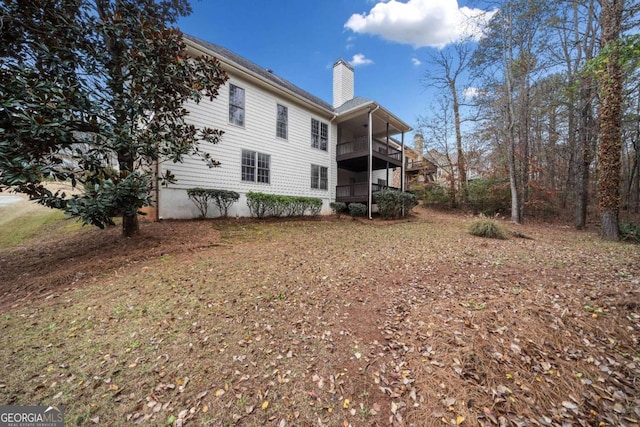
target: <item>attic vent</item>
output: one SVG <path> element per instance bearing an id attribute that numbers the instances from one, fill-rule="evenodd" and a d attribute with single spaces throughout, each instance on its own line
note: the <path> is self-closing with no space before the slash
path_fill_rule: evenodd
<path id="1" fill-rule="evenodd" d="M 265 70 L 269 73 L 273 74 L 273 70 L 268 68 Z"/>

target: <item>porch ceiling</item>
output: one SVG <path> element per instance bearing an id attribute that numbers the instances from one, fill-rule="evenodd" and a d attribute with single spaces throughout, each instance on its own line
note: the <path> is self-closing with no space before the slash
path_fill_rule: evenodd
<path id="1" fill-rule="evenodd" d="M 387 123 L 389 126 L 389 137 L 402 133 L 410 131 L 411 127 L 401 121 L 383 108 L 379 108 L 373 112 L 372 129 L 374 138 L 384 138 L 387 134 Z M 369 110 L 374 110 L 376 106 L 374 103 L 370 105 L 360 108 L 355 111 L 345 114 L 339 118 L 337 122 L 340 127 L 351 131 L 354 139 L 356 138 L 368 135 L 368 114 Z"/>

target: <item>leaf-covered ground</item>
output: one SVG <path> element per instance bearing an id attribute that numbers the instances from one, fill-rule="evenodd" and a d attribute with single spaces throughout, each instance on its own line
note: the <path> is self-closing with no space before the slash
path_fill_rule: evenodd
<path id="1" fill-rule="evenodd" d="M 358 426 L 368 425 L 460 426 L 638 426 L 640 415 L 640 247 L 601 241 L 595 232 L 578 232 L 558 224 L 504 225 L 533 239 L 486 240 L 466 233 L 473 218 L 417 209 L 417 217 L 399 222 L 337 220 L 249 221 L 171 221 L 144 225 L 141 237 L 122 240 L 118 230 L 91 230 L 59 238 L 53 233 L 21 247 L 0 252 L 0 403 L 5 404 L 65 404 L 67 425 Z"/>

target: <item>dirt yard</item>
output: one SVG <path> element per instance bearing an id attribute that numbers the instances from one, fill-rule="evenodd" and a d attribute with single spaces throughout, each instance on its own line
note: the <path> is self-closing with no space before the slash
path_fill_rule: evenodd
<path id="1" fill-rule="evenodd" d="M 121 239 L 119 229 L 99 230 L 87 229 L 70 234 L 45 233 L 20 247 L 0 251 L 0 401 L 4 404 L 65 404 L 67 425 L 358 426 L 569 426 L 639 426 L 640 410 L 640 247 L 602 241 L 595 232 L 578 232 L 559 224 L 502 225 L 532 239 L 487 240 L 466 233 L 472 217 L 418 209 L 412 220 L 391 222 L 342 219 L 252 221 L 248 220 L 176 221 L 143 224 L 140 237 Z"/>

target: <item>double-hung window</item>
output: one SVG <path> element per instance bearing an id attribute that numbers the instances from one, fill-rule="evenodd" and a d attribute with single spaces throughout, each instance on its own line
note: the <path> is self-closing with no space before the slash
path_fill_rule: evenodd
<path id="1" fill-rule="evenodd" d="M 288 129 L 288 107 L 278 104 L 277 107 L 277 128 L 276 135 L 280 138 L 287 139 Z"/>
<path id="2" fill-rule="evenodd" d="M 327 151 L 328 141 L 328 124 L 324 123 L 312 118 L 311 121 L 311 146 L 320 150 Z"/>
<path id="3" fill-rule="evenodd" d="M 328 168 L 323 166 L 315 165 L 311 165 L 311 188 L 313 189 L 328 190 Z"/>
<path id="4" fill-rule="evenodd" d="M 245 93 L 244 89 L 234 85 L 230 83 L 229 111 L 229 122 L 236 125 L 240 126 L 244 126 L 245 120 Z"/>
<path id="5" fill-rule="evenodd" d="M 242 180 L 263 183 L 270 183 L 270 155 L 253 151 L 246 150 L 242 150 Z"/>

